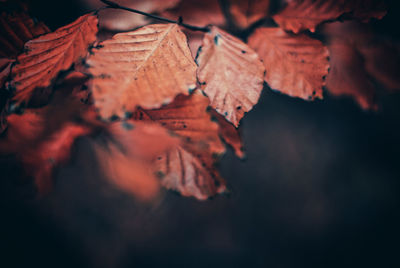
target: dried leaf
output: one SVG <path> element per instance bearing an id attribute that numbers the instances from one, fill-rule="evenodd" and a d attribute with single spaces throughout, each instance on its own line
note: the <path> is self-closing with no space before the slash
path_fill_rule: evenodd
<path id="1" fill-rule="evenodd" d="M 203 45 L 196 60 L 199 65 L 198 74 L 198 78 L 203 90 L 210 99 L 212 107 L 216 109 L 220 114 L 224 115 L 227 120 L 238 126 L 241 119 L 244 115 L 244 113 L 250 111 L 258 101 L 263 85 L 264 68 L 257 55 L 252 49 L 240 40 L 221 30 L 216 27 L 212 27 L 211 32 L 206 34 L 203 40 Z"/>
<path id="2" fill-rule="evenodd" d="M 368 20 L 371 18 L 382 18 L 386 13 L 386 12 L 381 0 L 288 0 L 287 6 L 277 14 L 272 17 L 283 29 L 291 31 L 295 33 L 305 30 L 315 31 L 317 26 L 323 22 L 334 20 L 343 14 L 351 12 L 354 17 L 364 20 Z"/>
<path id="3" fill-rule="evenodd" d="M 363 109 L 377 109 L 377 90 L 374 84 L 375 81 L 379 82 L 392 91 L 400 89 L 400 80 L 399 76 L 400 62 L 399 56 L 400 48 L 400 44 L 387 39 L 372 32 L 368 27 L 355 22 L 346 22 L 344 23 L 336 22 L 324 25 L 323 32 L 326 36 L 327 44 L 331 57 L 331 66 L 330 71 L 327 77 L 327 89 L 330 94 L 337 96 L 347 95 L 353 97 Z"/>
<path id="4" fill-rule="evenodd" d="M 100 28 L 105 28 L 109 30 L 116 31 L 127 31 L 143 25 L 148 24 L 149 20 L 145 16 L 122 10 L 114 9 L 103 9 L 99 14 Z M 115 0 L 114 2 L 126 7 L 142 11 L 148 13 L 158 13 L 175 6 L 181 1 L 179 0 L 145 0 L 147 1 L 139 0 Z M 83 0 L 89 9 L 97 9 L 106 5 L 98 0 Z"/>
<path id="5" fill-rule="evenodd" d="M 328 49 L 319 41 L 311 38 L 305 35 L 293 35 L 286 33 L 279 28 L 267 28 L 263 27 L 256 30 L 249 38 L 249 44 L 259 55 L 263 61 L 266 71 L 265 80 L 271 88 L 293 97 L 298 97 L 307 100 L 312 100 L 316 98 L 323 98 L 323 93 L 322 88 L 324 84 L 324 78 L 328 73 L 329 64 L 328 63 Z"/>
<path id="6" fill-rule="evenodd" d="M 184 23 L 201 27 L 208 25 L 216 25 L 221 26 L 225 24 L 225 18 L 219 5 L 218 0 L 184 0 L 175 8 L 161 13 L 161 16 L 174 20 L 178 20 L 179 17 L 182 17 Z"/>
<path id="7" fill-rule="evenodd" d="M 254 23 L 268 16 L 270 7 L 270 0 L 230 0 L 230 11 L 237 25 L 242 28 L 246 28 L 250 26 Z"/>
<path id="8" fill-rule="evenodd" d="M 150 121 L 158 122 L 166 128 L 172 131 L 182 138 L 184 142 L 183 144 L 175 147 L 164 154 L 159 156 L 156 165 L 156 170 L 160 176 L 162 185 L 169 189 L 178 191 L 185 196 L 193 196 L 199 199 L 203 200 L 222 192 L 226 189 L 224 181 L 221 178 L 214 166 L 215 161 L 214 157 L 223 153 L 225 149 L 218 135 L 219 131 L 218 125 L 211 121 L 211 115 L 206 111 L 209 103 L 209 99 L 196 92 L 189 97 L 179 95 L 174 102 L 166 106 L 156 110 L 138 110 L 132 117 L 137 120 Z"/>
<path id="9" fill-rule="evenodd" d="M 148 109 L 157 108 L 172 101 L 177 94 L 189 94 L 196 86 L 196 71 L 197 67 L 190 53 L 185 36 L 176 24 L 155 24 L 144 27 L 132 32 L 116 34 L 112 39 L 102 42 L 99 48 L 94 49 L 93 54 L 87 62 L 90 66 L 89 71 L 94 76 L 90 84 L 93 94 L 95 104 L 103 118 L 109 118 L 115 115 L 123 117 L 126 112 L 131 112 L 138 106 Z"/>
<path id="10" fill-rule="evenodd" d="M 72 23 L 59 29 L 54 32 L 41 36 L 26 43 L 25 48 L 26 52 L 20 55 L 17 60 L 17 64 L 12 69 L 12 73 L 13 79 L 10 85 L 16 89 L 16 93 L 13 99 L 19 102 L 28 102 L 33 93 L 34 89 L 40 87 L 46 87 L 50 85 L 52 81 L 56 78 L 59 72 L 70 68 L 73 63 L 86 56 L 88 47 L 96 40 L 97 26 L 98 21 L 96 16 L 92 14 L 88 14 L 79 18 Z"/>
<path id="11" fill-rule="evenodd" d="M 153 123 L 135 122 L 128 120 L 129 121 L 113 123 L 108 127 L 112 140 L 108 140 L 106 147 L 96 144 L 95 149 L 101 167 L 108 180 L 122 190 L 133 194 L 138 198 L 145 201 L 153 199 L 157 195 L 159 188 L 159 182 L 154 173 L 154 161 L 157 156 L 179 145 L 179 139 L 170 135 L 165 128 Z"/>

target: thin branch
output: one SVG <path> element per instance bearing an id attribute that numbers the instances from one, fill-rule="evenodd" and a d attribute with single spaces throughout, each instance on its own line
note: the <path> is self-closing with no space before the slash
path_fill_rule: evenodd
<path id="1" fill-rule="evenodd" d="M 158 20 L 170 23 L 174 23 L 193 31 L 209 32 L 211 30 L 207 27 L 200 27 L 183 23 L 182 19 L 180 17 L 178 21 L 177 21 L 165 18 L 155 15 L 151 14 L 138 10 L 123 6 L 120 5 L 114 2 L 107 0 L 99 0 L 102 2 L 107 5 L 107 7 L 111 8 L 124 10 L 135 13 L 152 18 Z"/>

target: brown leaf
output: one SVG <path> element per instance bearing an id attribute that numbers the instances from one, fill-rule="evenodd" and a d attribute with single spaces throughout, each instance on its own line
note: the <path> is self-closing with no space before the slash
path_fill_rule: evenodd
<path id="1" fill-rule="evenodd" d="M 212 107 L 216 109 L 220 114 L 224 115 L 227 120 L 238 126 L 241 119 L 244 115 L 244 113 L 250 111 L 257 102 L 263 87 L 263 78 L 265 70 L 256 53 L 248 46 L 240 40 L 221 30 L 216 27 L 212 27 L 211 32 L 206 34 L 203 40 L 203 45 L 196 60 L 199 65 L 198 74 L 198 78 L 203 90 L 210 99 Z"/>
<path id="2" fill-rule="evenodd" d="M 184 0 L 175 8 L 161 13 L 162 16 L 173 20 L 178 20 L 179 17 L 182 17 L 184 23 L 185 23 L 201 27 L 211 24 L 221 26 L 225 24 L 225 18 L 219 5 L 218 0 Z"/>
<path id="3" fill-rule="evenodd" d="M 307 100 L 312 100 L 316 98 L 323 98 L 323 93 L 322 88 L 324 84 L 324 78 L 328 73 L 328 49 L 319 41 L 311 38 L 305 35 L 293 35 L 286 33 L 281 28 L 259 28 L 249 37 L 249 44 L 259 55 L 263 61 L 266 71 L 265 80 L 271 88 L 293 97 L 298 97 Z"/>
<path id="4" fill-rule="evenodd" d="M 170 135 L 166 129 L 156 124 L 148 122 L 140 122 L 129 120 L 124 122 L 112 123 L 108 128 L 112 139 L 107 142 L 106 146 L 101 146 L 95 143 L 95 149 L 101 168 L 109 181 L 122 190 L 133 194 L 138 198 L 145 201 L 153 199 L 157 195 L 159 188 L 159 182 L 154 172 L 154 161 L 157 156 L 179 145 L 179 139 Z"/>
<path id="5" fill-rule="evenodd" d="M 10 14 L 3 11 L 0 16 L 0 31 L 1 35 L 0 40 L 0 57 L 10 58 L 14 58 L 20 53 L 26 42 L 43 34 L 50 32 L 46 25 L 41 22 L 36 22 L 24 12 L 15 12 Z"/>
<path id="6" fill-rule="evenodd" d="M 346 22 L 344 23 L 336 22 L 324 25 L 323 32 L 326 36 L 327 44 L 331 57 L 331 66 L 330 71 L 327 77 L 327 91 L 333 95 L 338 96 L 346 95 L 353 97 L 363 109 L 377 109 L 377 90 L 374 84 L 374 80 L 379 82 L 392 91 L 400 89 L 400 80 L 399 76 L 400 62 L 399 56 L 400 48 L 400 44 L 387 39 L 383 36 L 378 35 L 372 31 L 369 27 L 355 22 Z"/>
<path id="7" fill-rule="evenodd" d="M 176 24 L 155 24 L 146 26 L 135 31 L 117 34 L 111 39 L 100 43 L 100 47 L 95 49 L 87 62 L 90 66 L 89 70 L 93 77 L 90 83 L 96 107 L 99 108 L 100 115 L 104 118 L 109 118 L 114 115 L 121 117 L 127 112 L 133 112 L 137 105 L 147 109 L 157 108 L 172 101 L 178 93 L 189 94 L 196 86 L 196 71 L 197 67 L 190 53 L 185 36 Z"/>
<path id="8" fill-rule="evenodd" d="M 254 23 L 268 16 L 270 7 L 270 0 L 230 0 L 230 11 L 237 25 L 242 28 L 246 28 L 250 26 Z"/>
<path id="9" fill-rule="evenodd" d="M 291 31 L 295 33 L 305 30 L 315 31 L 317 26 L 323 22 L 337 19 L 337 18 L 343 14 L 351 12 L 354 17 L 364 20 L 368 20 L 371 18 L 382 18 L 386 13 L 386 12 L 381 0 L 288 0 L 287 6 L 277 14 L 272 17 L 283 29 Z"/>
<path id="10" fill-rule="evenodd" d="M 127 31 L 143 25 L 148 24 L 149 20 L 145 16 L 122 10 L 114 9 L 105 9 L 100 11 L 99 16 L 100 28 L 105 28 L 109 30 L 116 31 Z M 147 1 L 139 0 L 115 0 L 114 2 L 126 7 L 142 11 L 148 13 L 158 13 L 175 6 L 181 1 L 179 0 L 145 0 Z M 97 9 L 106 5 L 99 0 L 84 0 L 84 2 L 89 9 Z"/>
<path id="11" fill-rule="evenodd" d="M 88 14 L 79 18 L 71 24 L 60 28 L 54 32 L 43 35 L 26 43 L 25 48 L 26 52 L 18 56 L 17 63 L 12 69 L 13 80 L 11 82 L 11 86 L 15 88 L 16 92 L 14 99 L 18 102 L 28 102 L 35 88 L 49 86 L 57 76 L 59 72 L 70 68 L 73 63 L 86 56 L 88 47 L 96 40 L 97 26 L 98 21 L 96 16 L 92 14 Z"/>
<path id="12" fill-rule="evenodd" d="M 174 102 L 166 106 L 156 110 L 143 110 L 139 109 L 132 117 L 137 120 L 150 121 L 158 122 L 166 128 L 175 133 L 183 139 L 184 143 L 175 147 L 164 154 L 159 156 L 156 165 L 156 171 L 158 171 L 162 185 L 169 189 L 178 191 L 185 196 L 193 196 L 202 200 L 221 192 L 225 190 L 225 184 L 218 173 L 214 166 L 215 161 L 214 157 L 223 153 L 225 149 L 219 137 L 219 129 L 217 124 L 211 121 L 211 115 L 206 111 L 209 103 L 208 99 L 196 91 L 195 93 L 190 96 L 179 95 Z"/>

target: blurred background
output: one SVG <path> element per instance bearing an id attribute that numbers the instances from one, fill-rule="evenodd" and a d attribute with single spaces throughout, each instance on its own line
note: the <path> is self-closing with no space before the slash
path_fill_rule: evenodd
<path id="1" fill-rule="evenodd" d="M 247 153 L 247 161 L 240 161 L 229 151 L 220 164 L 220 169 L 231 189 L 231 194 L 202 202 L 166 191 L 155 202 L 144 204 L 110 186 L 99 171 L 89 140 L 84 138 L 79 139 L 73 151 L 72 162 L 57 170 L 54 191 L 42 198 L 36 198 L 31 180 L 21 177 L 22 170 L 12 159 L 0 158 L 0 267 L 266 267 L 400 267 L 400 94 L 384 95 L 380 98 L 380 110 L 376 112 L 363 112 L 352 99 L 326 97 L 323 101 L 307 102 L 282 95 L 265 88 L 260 101 L 245 118 L 241 129 Z M 44 1 L 37 1 L 33 13 L 53 29 L 70 22 L 85 11 L 79 1 Z M 382 21 L 372 22 L 376 29 L 398 39 L 400 31 L 397 26 L 399 14 L 398 3 L 391 1 L 388 15 Z"/>

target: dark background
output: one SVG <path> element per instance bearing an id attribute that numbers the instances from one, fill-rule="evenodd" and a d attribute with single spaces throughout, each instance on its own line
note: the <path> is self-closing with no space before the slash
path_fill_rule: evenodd
<path id="1" fill-rule="evenodd" d="M 245 117 L 242 130 L 248 158 L 244 163 L 229 153 L 224 157 L 220 168 L 232 191 L 231 196 L 221 196 L 209 201 L 201 202 L 165 191 L 159 199 L 151 204 L 143 204 L 109 186 L 99 171 L 88 138 L 79 139 L 73 151 L 71 163 L 56 171 L 55 189 L 42 199 L 35 198 L 33 187 L 28 179 L 21 178 L 21 168 L 12 159 L 3 157 L 0 162 L 0 267 L 170 267 L 315 267 L 400 267 L 400 141 L 400 94 L 382 95 L 380 101 L 381 109 L 375 113 L 362 111 L 351 99 L 334 99 L 327 96 L 324 101 L 308 102 L 291 98 L 265 89 L 258 105 Z M 75 1 L 37 1 L 34 13 L 54 29 L 73 20 L 81 11 Z M 400 30 L 396 28 L 399 13 L 398 5 L 393 0 L 388 16 L 382 21 L 373 23 L 376 29 L 398 38 Z"/>

